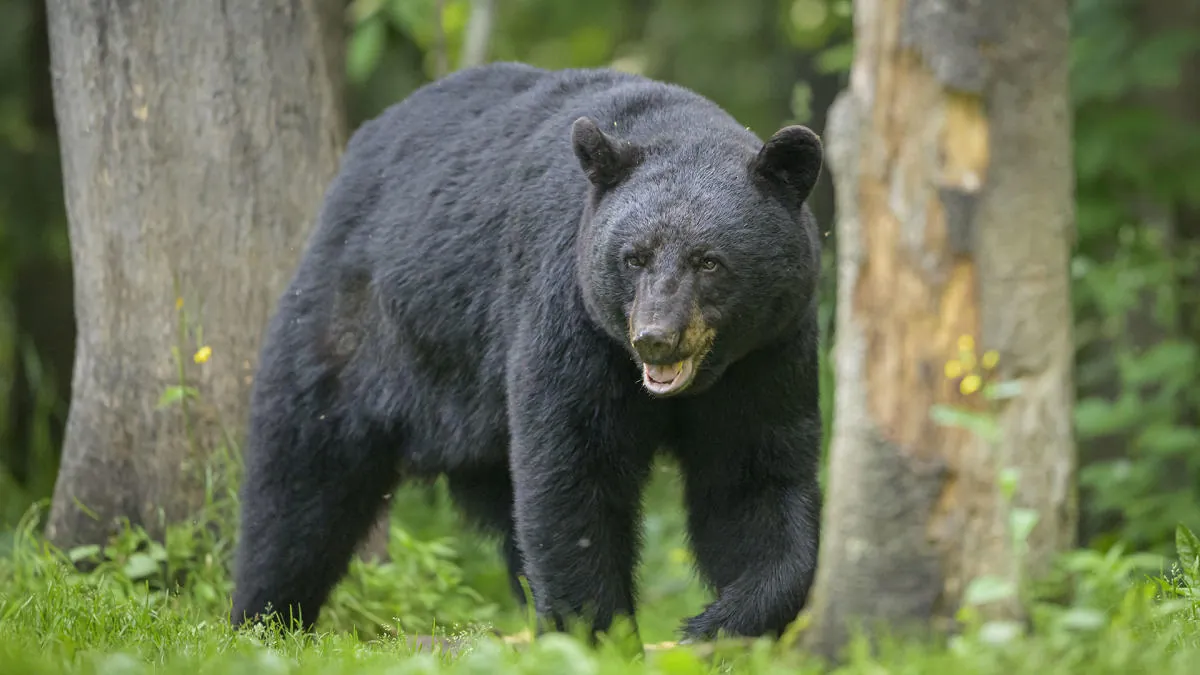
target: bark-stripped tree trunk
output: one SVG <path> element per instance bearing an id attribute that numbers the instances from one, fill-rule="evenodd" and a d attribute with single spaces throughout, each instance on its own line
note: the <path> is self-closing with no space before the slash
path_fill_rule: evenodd
<path id="1" fill-rule="evenodd" d="M 188 516 L 203 495 L 199 481 L 204 454 L 222 441 L 221 424 L 240 439 L 262 330 L 297 261 L 344 143 L 342 3 L 336 0 L 198 2 L 194 0 L 51 0 L 48 4 L 55 110 L 59 129 L 74 276 L 78 333 L 72 395 L 60 470 L 47 529 L 49 539 L 62 546 L 101 541 L 121 516 L 158 534 L 162 524 Z M 203 342 L 212 349 L 208 363 L 194 363 L 195 341 L 182 344 L 183 371 L 203 400 L 189 402 L 187 426 L 180 406 L 157 408 L 161 393 L 180 380 L 171 348 L 180 342 L 175 281 L 186 312 L 203 326 Z"/>
<path id="2" fill-rule="evenodd" d="M 839 268 L 835 361 L 837 384 L 824 538 L 811 616 L 810 647 L 833 657 L 852 629 L 882 622 L 894 630 L 935 626 L 952 619 L 972 578 L 1042 573 L 1057 552 L 1073 543 L 1075 520 L 1071 311 L 1068 283 L 1068 258 L 1074 223 L 1070 112 L 1068 98 L 1068 0 L 952 1 L 946 0 L 859 0 L 854 3 L 856 51 L 849 87 L 830 113 L 826 144 L 837 191 Z M 975 369 L 987 380 L 1015 381 L 1021 388 L 1018 397 L 989 403 L 977 392 L 965 396 L 948 361 L 957 360 L 964 334 L 975 344 Z M 1009 540 L 1008 509 L 998 484 L 1006 469 L 1019 470 L 1014 506 L 1037 513 L 1024 562 L 1016 564 Z M 995 414 L 996 434 L 991 444 L 965 430 L 935 423 L 930 409 L 938 404 Z M 1009 601 L 986 607 L 996 616 L 1011 616 L 1020 609 Z M 978 364 L 990 349 L 999 353 L 998 366 L 984 371 Z"/>

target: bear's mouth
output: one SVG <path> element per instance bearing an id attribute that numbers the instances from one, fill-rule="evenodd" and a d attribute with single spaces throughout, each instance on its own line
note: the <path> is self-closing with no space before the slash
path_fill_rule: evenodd
<path id="1" fill-rule="evenodd" d="M 657 396 L 664 396 L 679 393 L 690 385 L 696 374 L 696 360 L 693 356 L 676 363 L 668 365 L 660 365 L 643 363 L 643 385 L 651 393 Z"/>

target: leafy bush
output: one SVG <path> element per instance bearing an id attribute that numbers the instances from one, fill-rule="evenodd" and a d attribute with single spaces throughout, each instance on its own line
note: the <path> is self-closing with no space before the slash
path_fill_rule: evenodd
<path id="1" fill-rule="evenodd" d="M 1200 290 L 1191 283 L 1200 267 L 1200 232 L 1179 231 L 1181 214 L 1200 209 L 1200 130 L 1159 103 L 1180 85 L 1185 62 L 1200 50 L 1200 29 L 1182 24 L 1159 29 L 1141 28 L 1137 18 L 1144 8 L 1131 0 L 1079 0 L 1074 4 L 1072 90 L 1075 113 L 1075 166 L 1077 174 L 1078 251 L 1073 262 L 1079 393 L 1076 420 L 1083 464 L 1081 475 L 1087 529 L 1101 548 L 1120 540 L 1137 549 L 1169 552 L 1176 522 L 1200 512 L 1200 432 L 1197 428 L 1200 395 L 1194 383 L 1200 364 L 1198 325 L 1188 319 L 1200 310 Z"/>

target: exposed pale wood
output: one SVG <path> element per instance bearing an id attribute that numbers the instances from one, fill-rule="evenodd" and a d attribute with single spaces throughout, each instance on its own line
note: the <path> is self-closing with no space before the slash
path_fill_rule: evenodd
<path id="1" fill-rule="evenodd" d="M 970 580 L 983 575 L 1010 577 L 1016 573 L 998 481 L 1003 469 L 1020 470 L 1016 502 L 1040 514 L 1024 574 L 1044 572 L 1053 554 L 1071 544 L 1076 516 L 1074 488 L 1075 455 L 1071 424 L 1073 358 L 1067 263 L 1074 219 L 1068 98 L 1068 3 L 1064 0 L 1016 0 L 1006 3 L 955 3 L 944 0 L 861 0 L 855 2 L 856 53 L 850 85 L 832 109 L 825 142 L 838 196 L 839 293 L 835 355 L 837 386 L 825 526 L 808 645 L 833 656 L 853 626 L 881 622 L 898 631 L 951 622 Z M 938 426 L 930 417 L 931 405 L 949 404 L 980 412 L 989 406 L 978 393 L 965 396 L 943 370 L 964 334 L 974 340 L 976 357 L 995 349 L 1001 356 L 993 378 L 1020 382 L 1021 397 L 998 404 L 999 441 L 989 445 L 961 429 Z M 1016 603 L 1000 603 L 985 610 L 997 617 L 1020 615 Z"/>

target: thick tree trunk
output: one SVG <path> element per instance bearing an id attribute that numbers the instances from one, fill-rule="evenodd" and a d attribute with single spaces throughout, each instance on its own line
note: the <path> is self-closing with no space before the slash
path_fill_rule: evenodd
<path id="1" fill-rule="evenodd" d="M 343 145 L 341 3 L 337 0 L 289 0 L 271 3 L 246 2 L 52 0 L 48 4 L 55 108 L 60 136 L 74 276 L 78 334 L 71 401 L 62 460 L 46 534 L 58 545 L 100 541 L 121 516 L 159 533 L 161 524 L 187 516 L 203 494 L 198 479 L 205 454 L 224 439 L 223 428 L 240 438 L 261 333 L 272 308 L 294 268 Z M 202 399 L 183 406 L 157 407 L 160 395 L 180 380 L 172 348 L 178 345 L 188 385 L 196 387 Z M 203 326 L 202 340 L 181 337 L 178 296 L 188 317 Z M 192 356 L 202 344 L 211 347 L 211 359 L 198 365 Z"/>
<path id="2" fill-rule="evenodd" d="M 856 54 L 849 89 L 840 96 L 830 116 L 826 143 L 837 192 L 839 273 L 835 357 L 837 385 L 824 539 L 812 609 L 811 647 L 834 656 L 852 628 L 881 622 L 896 630 L 940 624 L 953 618 L 973 578 L 1038 573 L 1073 540 L 1075 521 L 1071 312 L 1068 283 L 1068 252 L 1073 233 L 1073 183 L 1068 79 L 1068 0 L 1017 0 L 995 3 L 936 0 L 861 0 L 855 3 Z M 974 368 L 987 380 L 1014 381 L 1021 387 L 1016 398 L 988 402 L 977 391 L 966 396 L 946 362 L 958 359 L 963 335 L 974 343 Z M 1007 468 L 1020 471 L 1013 505 L 1038 514 L 1021 563 L 1010 545 L 1008 509 L 998 483 Z M 991 442 L 934 421 L 930 412 L 938 404 L 994 415 L 996 432 Z M 998 365 L 987 371 L 978 365 L 990 349 L 999 353 Z M 1019 611 L 1011 601 L 990 607 L 999 617 Z"/>

